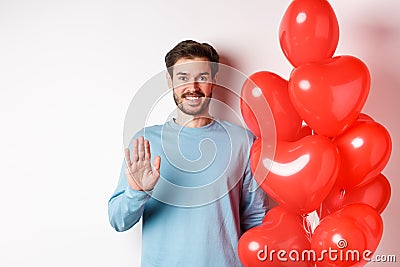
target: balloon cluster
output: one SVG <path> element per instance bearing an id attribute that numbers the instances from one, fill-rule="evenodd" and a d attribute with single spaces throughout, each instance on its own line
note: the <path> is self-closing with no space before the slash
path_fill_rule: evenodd
<path id="1" fill-rule="evenodd" d="M 263 71 L 252 74 L 242 87 L 241 102 L 241 112 L 248 127 L 258 137 L 251 149 L 250 162 L 254 177 L 263 190 L 279 204 L 267 213 L 261 225 L 253 228 L 242 235 L 238 247 L 239 256 L 244 266 L 364 266 L 376 249 L 382 236 L 383 224 L 380 214 L 389 202 L 391 191 L 389 182 L 382 173 L 389 159 L 392 147 L 390 135 L 384 127 L 366 114 L 360 113 L 367 99 L 370 87 L 370 74 L 368 68 L 360 59 L 349 55 L 333 56 L 339 40 L 339 28 L 336 16 L 327 0 L 293 0 L 287 9 L 282 19 L 279 30 L 279 41 L 285 56 L 294 67 L 288 81 L 271 72 Z M 267 144 L 270 133 L 261 131 L 268 122 L 257 120 L 268 107 L 256 107 L 261 96 L 267 100 L 275 121 L 277 143 L 274 157 L 270 158 Z M 321 219 L 313 232 L 306 216 L 315 210 Z"/>

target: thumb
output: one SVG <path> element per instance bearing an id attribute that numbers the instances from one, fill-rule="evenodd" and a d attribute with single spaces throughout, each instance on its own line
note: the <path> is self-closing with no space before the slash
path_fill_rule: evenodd
<path id="1" fill-rule="evenodd" d="M 158 174 L 160 169 L 160 164 L 161 160 L 160 156 L 156 156 L 153 161 L 153 165 L 154 169 Z"/>

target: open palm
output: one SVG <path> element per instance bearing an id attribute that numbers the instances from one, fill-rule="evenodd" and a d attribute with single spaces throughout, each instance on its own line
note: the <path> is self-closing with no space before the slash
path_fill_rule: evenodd
<path id="1" fill-rule="evenodd" d="M 148 191 L 153 189 L 158 180 L 160 176 L 160 162 L 161 160 L 159 156 L 155 156 L 153 163 L 153 169 L 150 162 L 151 158 L 150 145 L 148 140 L 144 140 L 143 135 L 138 138 L 133 140 L 132 149 L 132 158 L 130 154 L 129 148 L 125 148 L 125 156 L 127 168 L 126 169 L 126 174 L 130 187 L 136 190 L 144 191 Z"/>

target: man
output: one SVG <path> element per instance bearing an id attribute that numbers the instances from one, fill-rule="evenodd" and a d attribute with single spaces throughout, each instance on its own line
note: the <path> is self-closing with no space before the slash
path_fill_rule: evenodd
<path id="1" fill-rule="evenodd" d="M 143 218 L 142 266 L 203 266 L 241 266 L 237 253 L 238 240 L 243 232 L 261 223 L 268 206 L 268 198 L 259 188 L 255 191 L 255 183 L 251 174 L 249 163 L 249 151 L 254 137 L 243 128 L 210 116 L 209 107 L 215 85 L 218 68 L 219 56 L 212 46 L 189 40 L 178 44 L 166 55 L 165 60 L 168 69 L 167 78 L 169 86 L 173 89 L 173 96 L 178 109 L 177 117 L 161 125 L 146 127 L 136 134 L 126 152 L 117 188 L 109 201 L 109 217 L 111 225 L 118 231 L 128 230 Z"/>

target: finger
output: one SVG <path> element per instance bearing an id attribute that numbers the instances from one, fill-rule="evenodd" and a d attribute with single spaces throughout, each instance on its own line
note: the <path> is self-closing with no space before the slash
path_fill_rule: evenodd
<path id="1" fill-rule="evenodd" d="M 136 139 L 133 140 L 132 151 L 132 162 L 137 162 L 139 158 L 138 155 L 138 140 Z"/>
<path id="2" fill-rule="evenodd" d="M 142 136 L 139 137 L 138 146 L 138 154 L 139 160 L 144 160 L 145 153 L 144 150 L 145 150 L 144 147 L 144 137 Z"/>
<path id="3" fill-rule="evenodd" d="M 155 172 L 159 175 L 160 171 L 160 166 L 161 160 L 160 156 L 156 156 L 153 161 L 153 167 Z"/>
<path id="4" fill-rule="evenodd" d="M 151 157 L 150 145 L 149 140 L 145 140 L 145 159 L 149 160 Z"/>
<path id="5" fill-rule="evenodd" d="M 126 164 L 129 168 L 132 164 L 130 158 L 130 153 L 129 148 L 125 148 L 125 158 Z"/>

